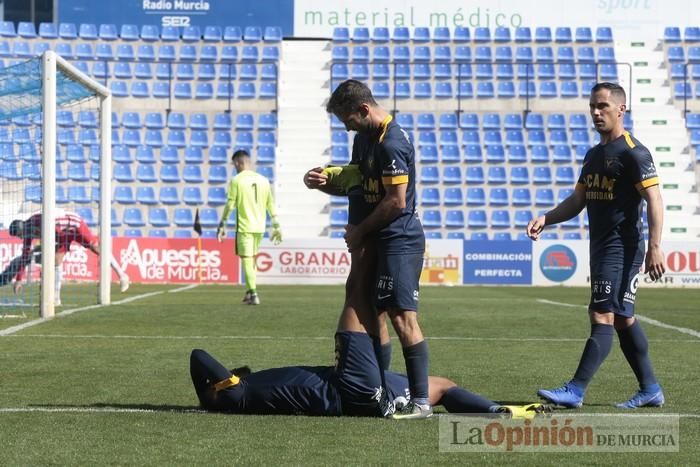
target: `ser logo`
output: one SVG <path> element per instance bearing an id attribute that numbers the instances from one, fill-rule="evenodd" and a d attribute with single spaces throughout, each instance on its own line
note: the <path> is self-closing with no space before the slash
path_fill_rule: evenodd
<path id="1" fill-rule="evenodd" d="M 577 263 L 576 256 L 572 250 L 564 245 L 558 244 L 546 248 L 541 254 L 539 263 L 542 274 L 548 279 L 554 282 L 562 282 L 567 280 L 572 277 L 576 270 Z"/>

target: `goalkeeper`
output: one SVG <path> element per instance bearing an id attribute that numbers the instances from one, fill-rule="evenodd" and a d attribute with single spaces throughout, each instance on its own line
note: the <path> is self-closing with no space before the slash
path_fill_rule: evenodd
<path id="1" fill-rule="evenodd" d="M 280 243 L 282 239 L 279 224 L 277 220 L 271 188 L 268 179 L 252 170 L 252 162 L 249 153 L 244 150 L 237 150 L 232 157 L 232 161 L 238 174 L 229 183 L 227 194 L 227 201 L 217 231 L 217 239 L 222 242 L 225 236 L 225 224 L 231 211 L 236 210 L 236 235 L 235 252 L 242 260 L 246 290 L 243 303 L 250 305 L 259 305 L 260 301 L 256 287 L 256 270 L 255 257 L 258 253 L 260 242 L 266 229 L 266 212 L 270 215 L 272 222 L 272 230 L 270 238 L 274 244 Z"/>

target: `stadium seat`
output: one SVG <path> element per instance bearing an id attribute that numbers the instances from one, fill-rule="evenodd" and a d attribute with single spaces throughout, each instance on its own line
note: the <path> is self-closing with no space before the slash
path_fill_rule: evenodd
<path id="1" fill-rule="evenodd" d="M 149 209 L 148 216 L 148 222 L 151 226 L 158 227 L 170 227 L 170 222 L 168 218 L 168 213 L 166 209 L 158 207 L 154 207 Z"/>
<path id="2" fill-rule="evenodd" d="M 330 214 L 330 226 L 332 227 L 343 228 L 347 225 L 348 221 L 348 213 L 347 209 L 331 209 Z"/>
<path id="3" fill-rule="evenodd" d="M 170 186 L 161 186 L 159 193 L 159 203 L 167 205 L 176 205 L 180 204 L 180 201 L 177 188 Z M 150 187 L 139 187 L 137 190 L 137 198 L 138 196 L 138 190 L 145 188 L 152 188 Z"/>
<path id="4" fill-rule="evenodd" d="M 543 144 L 540 144 L 531 146 L 531 163 L 549 163 L 550 159 L 549 150 L 547 146 Z M 539 183 L 545 183 L 544 181 Z"/>
<path id="5" fill-rule="evenodd" d="M 130 227 L 143 227 L 146 225 L 142 211 L 138 208 L 126 208 L 124 211 L 123 223 Z"/>
<path id="6" fill-rule="evenodd" d="M 526 188 L 518 188 L 513 190 L 512 201 L 512 206 L 530 206 L 532 203 L 530 190 Z"/>
<path id="7" fill-rule="evenodd" d="M 210 206 L 221 206 L 225 204 L 227 199 L 226 190 L 222 187 L 208 187 L 207 201 Z"/>
<path id="8" fill-rule="evenodd" d="M 198 165 L 185 165 L 183 172 L 183 180 L 187 183 L 202 183 L 204 180 L 201 170 L 201 167 Z"/>
<path id="9" fill-rule="evenodd" d="M 511 224 L 510 219 L 510 215 L 508 210 L 502 210 L 493 210 L 491 213 L 491 219 L 490 224 L 491 228 L 502 229 L 506 228 L 510 228 Z"/>
<path id="10" fill-rule="evenodd" d="M 160 177 L 161 182 L 168 183 L 178 183 L 181 181 L 180 178 L 178 166 L 173 164 L 167 164 L 160 167 Z"/>
<path id="11" fill-rule="evenodd" d="M 507 158 L 509 163 L 514 164 L 527 162 L 527 151 L 525 145 L 515 144 L 508 147 L 508 154 Z"/>
<path id="12" fill-rule="evenodd" d="M 605 26 L 600 26 L 596 28 L 596 43 L 608 43 L 613 42 L 613 36 L 611 27 Z"/>
<path id="13" fill-rule="evenodd" d="M 187 186 L 183 188 L 182 196 L 182 200 L 185 204 L 192 205 L 201 205 L 203 202 L 203 200 L 201 192 L 200 187 L 189 187 Z"/>
<path id="14" fill-rule="evenodd" d="M 464 232 L 460 231 L 451 231 L 447 233 L 447 239 L 461 240 L 465 240 L 465 236 Z M 448 220 L 446 218 L 446 227 L 447 225 Z M 463 216 L 462 214 L 462 218 L 463 220 Z M 463 221 L 462 224 L 463 226 Z"/>
<path id="15" fill-rule="evenodd" d="M 468 166 L 466 169 L 465 182 L 472 185 L 485 184 L 485 178 L 483 168 L 479 166 Z"/>
<path id="16" fill-rule="evenodd" d="M 119 186 L 115 188 L 115 200 L 122 204 L 133 204 L 135 201 L 141 204 L 150 205 L 157 204 L 157 201 L 153 187 L 143 186 L 136 187 L 136 197 L 132 193 L 132 188 L 129 186 Z"/>
<path id="17" fill-rule="evenodd" d="M 429 229 L 436 229 L 441 228 L 442 224 L 441 214 L 439 210 L 433 210 L 429 209 L 423 211 L 421 218 L 422 223 L 424 228 Z"/>
<path id="18" fill-rule="evenodd" d="M 475 187 L 477 188 L 468 188 L 466 194 L 466 206 L 484 206 L 486 203 L 486 197 L 485 192 L 483 188 Z"/>
<path id="19" fill-rule="evenodd" d="M 445 217 L 445 227 L 449 229 L 463 229 L 465 225 L 464 216 L 464 212 L 459 209 L 447 209 Z M 448 238 L 460 238 L 454 236 L 450 237 L 449 234 L 454 232 L 448 233 Z"/>
<path id="20" fill-rule="evenodd" d="M 208 175 L 208 182 L 211 184 L 215 184 L 226 183 L 228 180 L 228 174 L 225 166 L 221 165 L 210 165 Z"/>
<path id="21" fill-rule="evenodd" d="M 488 226 L 487 222 L 487 218 L 486 211 L 478 209 L 474 210 L 470 210 L 468 214 L 467 221 L 467 228 L 472 229 L 486 228 Z"/>
<path id="22" fill-rule="evenodd" d="M 436 188 L 422 188 L 420 196 L 420 204 L 423 206 L 440 206 L 440 191 Z"/>

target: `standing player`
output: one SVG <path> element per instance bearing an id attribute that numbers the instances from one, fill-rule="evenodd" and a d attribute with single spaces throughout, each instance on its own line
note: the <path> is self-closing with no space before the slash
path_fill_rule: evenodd
<path id="1" fill-rule="evenodd" d="M 252 170 L 252 163 L 249 153 L 244 150 L 237 150 L 232 157 L 232 161 L 237 171 L 237 175 L 230 181 L 227 194 L 227 201 L 217 231 L 217 239 L 222 242 L 225 236 L 225 223 L 231 211 L 236 209 L 236 253 L 241 259 L 243 266 L 246 289 L 243 303 L 250 305 L 259 305 L 260 301 L 256 288 L 256 270 L 255 257 L 258 253 L 260 242 L 266 229 L 266 212 L 270 214 L 272 225 L 271 241 L 276 244 L 282 241 L 279 223 L 276 218 L 274 202 L 268 179 Z"/>
<path id="2" fill-rule="evenodd" d="M 378 320 L 371 293 L 374 287 L 374 276 L 376 269 L 376 242 L 366 241 L 361 248 L 354 249 L 351 253 L 351 268 L 346 281 L 344 306 L 340 316 L 338 326 L 339 330 L 356 322 L 361 323 L 375 342 L 377 357 L 381 369 L 386 370 L 390 367 L 392 348 L 385 319 Z M 331 166 L 324 169 L 320 167 L 313 168 L 306 173 L 303 180 L 308 189 L 317 189 L 327 194 L 348 197 L 348 223 L 346 231 L 361 223 L 369 212 L 369 206 L 365 202 L 361 185 L 362 179 L 358 165 L 352 162 L 347 166 Z"/>
<path id="3" fill-rule="evenodd" d="M 663 206 L 657 173 L 649 150 L 623 128 L 623 119 L 626 109 L 626 97 L 624 89 L 620 85 L 603 82 L 595 85 L 591 91 L 589 108 L 593 123 L 601 138 L 600 143 L 588 151 L 584 159 L 582 170 L 573 194 L 549 212 L 531 221 L 527 227 L 527 235 L 536 241 L 544 227 L 568 220 L 587 207 L 590 225 L 591 299 L 589 305 L 591 333 L 573 379 L 560 388 L 537 391 L 541 397 L 558 405 L 573 408 L 581 406 L 586 389 L 595 373 L 607 356 L 612 346 L 613 330 L 617 331 L 621 348 L 639 383 L 640 389 L 632 398 L 616 407 L 631 409 L 646 406 L 661 406 L 664 402 L 664 395 L 656 379 L 648 353 L 648 341 L 639 323 L 634 317 L 635 298 L 642 264 L 652 280 L 659 280 L 665 271 L 663 254 L 660 247 L 663 218 Z M 642 227 L 642 198 L 647 204 L 649 239 L 645 257 Z"/>
<path id="4" fill-rule="evenodd" d="M 84 220 L 73 212 L 59 210 L 55 217 L 56 252 L 55 261 L 55 306 L 61 306 L 62 264 L 66 253 L 70 251 L 71 244 L 75 242 L 100 256 L 99 239 L 90 229 Z M 26 220 L 13 220 L 9 228 L 9 234 L 23 240 L 23 247 L 21 255 L 13 260 L 0 275 L 0 286 L 5 285 L 15 278 L 14 290 L 16 294 L 21 290 L 26 266 L 31 262 L 33 253 L 40 250 L 40 247 L 32 248 L 33 241 L 41 238 L 42 215 L 38 213 L 31 216 Z M 125 292 L 129 287 L 129 278 L 119 265 L 113 255 L 110 260 L 112 269 L 116 272 L 119 278 L 121 292 Z"/>
<path id="5" fill-rule="evenodd" d="M 419 278 L 422 269 L 425 240 L 422 226 L 415 211 L 415 152 L 406 132 L 400 128 L 388 113 L 378 105 L 367 86 L 357 80 L 346 80 L 333 93 L 326 107 L 327 112 L 334 114 L 345 126 L 347 131 L 356 131 L 352 159 L 358 161 L 362 176 L 364 197 L 371 210 L 365 219 L 346 233 L 345 239 L 350 251 L 359 248 L 368 241 L 375 242 L 377 250 L 376 293 L 375 298 L 377 311 L 388 313 L 402 346 L 412 399 L 402 410 L 394 414 L 393 418 L 426 418 L 432 415 L 428 392 L 428 348 L 417 320 Z"/>

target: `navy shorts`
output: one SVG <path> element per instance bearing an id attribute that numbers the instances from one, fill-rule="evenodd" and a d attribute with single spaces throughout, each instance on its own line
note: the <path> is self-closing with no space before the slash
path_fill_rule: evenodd
<path id="1" fill-rule="evenodd" d="M 595 311 L 610 312 L 628 318 L 634 316 L 634 310 L 639 277 L 644 259 L 644 249 L 635 247 L 607 253 L 591 261 L 591 299 L 589 305 L 589 310 Z"/>
<path id="2" fill-rule="evenodd" d="M 373 339 L 365 333 L 346 331 L 340 331 L 335 334 L 335 359 L 336 387 L 342 402 L 342 411 L 343 415 L 364 416 L 382 416 L 380 405 L 380 400 L 382 393 L 382 375 L 376 356 Z"/>
<path id="3" fill-rule="evenodd" d="M 393 254 L 387 255 L 379 251 L 377 259 L 377 276 L 375 301 L 377 310 L 391 310 L 418 311 L 419 289 L 419 281 L 423 264 L 423 253 Z"/>

